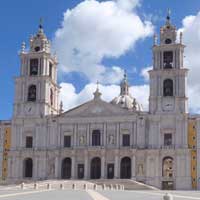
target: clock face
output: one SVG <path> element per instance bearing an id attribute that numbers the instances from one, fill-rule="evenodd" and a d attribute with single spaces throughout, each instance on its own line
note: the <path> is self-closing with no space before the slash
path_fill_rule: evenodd
<path id="1" fill-rule="evenodd" d="M 34 111 L 33 112 L 33 107 L 31 105 L 28 105 L 25 107 L 25 111 L 27 115 L 32 115 Z"/>
<path id="2" fill-rule="evenodd" d="M 173 111 L 174 109 L 174 98 L 172 97 L 165 97 L 164 99 L 163 97 L 162 107 L 163 111 Z"/>

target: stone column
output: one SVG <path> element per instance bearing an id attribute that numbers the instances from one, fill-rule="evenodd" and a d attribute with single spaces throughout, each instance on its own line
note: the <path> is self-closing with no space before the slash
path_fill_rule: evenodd
<path id="1" fill-rule="evenodd" d="M 104 179 L 105 177 L 105 155 L 102 155 L 101 162 L 101 179 Z"/>
<path id="2" fill-rule="evenodd" d="M 135 178 L 136 174 L 135 176 L 136 172 L 135 174 L 136 167 L 135 169 L 136 162 L 136 158 L 134 154 L 132 157 L 132 161 L 131 166 L 132 164 L 132 169 L 131 173 L 132 175 L 132 179 L 136 179 Z"/>
<path id="3" fill-rule="evenodd" d="M 116 146 L 119 147 L 120 145 L 120 125 L 121 124 L 117 123 L 117 128 L 116 135 L 117 133 L 116 140 Z"/>
<path id="4" fill-rule="evenodd" d="M 58 179 L 59 177 L 59 161 L 58 156 L 56 156 L 55 161 L 55 178 Z"/>
<path id="5" fill-rule="evenodd" d="M 120 177 L 119 174 L 119 159 L 118 152 L 115 152 L 115 161 L 114 174 L 114 178 L 119 178 Z"/>
<path id="6" fill-rule="evenodd" d="M 35 159 L 33 159 L 33 178 L 36 179 L 38 178 L 38 157 L 35 157 Z"/>
<path id="7" fill-rule="evenodd" d="M 85 155 L 84 164 L 84 179 L 88 179 L 89 177 L 88 167 L 89 165 L 88 153 L 86 149 L 85 151 Z"/>
<path id="8" fill-rule="evenodd" d="M 73 140 L 73 146 L 76 147 L 77 145 L 76 141 L 77 143 L 77 125 L 75 123 L 74 128 L 74 132 L 73 137 L 74 135 Z"/>
<path id="9" fill-rule="evenodd" d="M 75 168 L 76 170 L 75 163 L 75 156 L 72 156 L 71 160 L 72 158 L 72 164 L 71 168 L 72 166 L 71 175 L 71 179 L 75 179 Z"/>
<path id="10" fill-rule="evenodd" d="M 87 139 L 86 145 L 89 146 L 90 146 L 90 124 L 88 124 L 87 127 L 87 134 L 86 138 L 87 136 L 86 141 Z"/>
<path id="11" fill-rule="evenodd" d="M 106 147 L 106 142 L 107 134 L 106 123 L 104 123 L 103 126 L 103 145 L 102 146 Z"/>

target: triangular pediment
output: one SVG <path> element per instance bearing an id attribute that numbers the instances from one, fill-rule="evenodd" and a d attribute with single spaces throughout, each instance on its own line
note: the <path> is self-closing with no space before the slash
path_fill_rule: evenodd
<path id="1" fill-rule="evenodd" d="M 104 101 L 100 99 L 96 100 L 93 100 L 85 103 L 70 110 L 62 114 L 62 117 L 87 117 L 104 116 L 108 116 L 125 115 L 123 114 L 129 115 L 132 113 L 129 111 L 112 104 Z"/>

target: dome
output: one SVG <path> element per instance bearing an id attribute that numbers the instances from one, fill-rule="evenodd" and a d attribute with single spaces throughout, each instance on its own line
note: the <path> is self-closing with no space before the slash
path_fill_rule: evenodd
<path id="1" fill-rule="evenodd" d="M 120 106 L 120 107 L 128 109 L 128 110 L 141 111 L 143 110 L 142 105 L 138 103 L 136 99 L 134 98 L 129 94 L 127 95 L 120 95 L 112 100 L 111 102 L 112 104 Z"/>
<path id="2" fill-rule="evenodd" d="M 125 71 L 124 78 L 121 83 L 120 88 L 120 95 L 112 100 L 111 103 L 115 105 L 117 105 L 121 107 L 129 110 L 138 111 L 142 111 L 143 109 L 142 110 L 142 105 L 138 103 L 136 99 L 132 97 L 129 93 L 129 86 L 128 84 L 126 72 Z"/>

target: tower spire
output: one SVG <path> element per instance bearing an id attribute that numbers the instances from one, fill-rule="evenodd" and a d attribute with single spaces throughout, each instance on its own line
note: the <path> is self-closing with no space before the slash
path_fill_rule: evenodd
<path id="1" fill-rule="evenodd" d="M 102 95 L 99 91 L 99 81 L 97 81 L 96 85 L 97 83 L 97 86 L 96 91 L 93 93 L 94 97 L 94 99 L 100 99 L 101 95 Z"/>
<path id="2" fill-rule="evenodd" d="M 129 91 L 129 87 L 127 77 L 127 73 L 125 69 L 124 71 L 124 77 L 121 83 L 121 90 L 120 94 L 123 95 L 128 95 Z"/>
<path id="3" fill-rule="evenodd" d="M 170 19 L 171 11 L 168 7 L 167 11 L 166 24 L 169 25 L 170 23 Z"/>
<path id="4" fill-rule="evenodd" d="M 43 19 L 44 18 L 40 17 L 39 24 L 39 29 L 43 29 Z"/>

